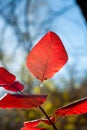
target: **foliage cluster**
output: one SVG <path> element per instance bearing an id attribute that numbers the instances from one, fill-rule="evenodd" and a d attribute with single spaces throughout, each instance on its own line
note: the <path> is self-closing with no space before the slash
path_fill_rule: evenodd
<path id="1" fill-rule="evenodd" d="M 70 86 L 67 90 L 67 88 L 62 91 L 60 90 L 58 84 L 57 87 L 53 81 L 47 81 L 44 86 L 44 91 L 49 94 L 48 100 L 47 101 L 44 105 L 44 107 L 46 111 L 50 116 L 56 108 L 59 107 L 60 107 L 75 100 L 83 97 L 86 96 L 87 90 L 87 82 L 85 79 L 77 89 L 75 82 L 73 88 L 70 88 Z M 23 126 L 23 122 L 26 121 L 35 119 L 43 117 L 42 113 L 38 110 L 34 108 L 33 109 L 27 110 L 15 110 L 17 109 L 10 110 L 12 109 L 6 110 L 1 110 L 0 108 L 0 129 L 3 130 L 18 130 Z M 56 124 L 60 130 L 75 130 L 80 129 L 78 130 L 83 130 L 87 129 L 87 125 L 86 121 L 87 117 L 87 114 L 83 115 L 76 116 L 62 117 L 61 120 L 59 116 L 58 120 L 58 123 Z M 32 91 L 36 92 L 40 91 L 39 90 L 38 86 L 33 87 L 31 86 Z M 50 127 L 50 128 L 46 125 L 47 130 L 51 130 L 54 129 Z M 45 124 L 41 124 L 44 125 L 45 128 Z M 32 80 L 31 83 L 32 85 Z M 70 83 L 71 85 L 71 80 Z"/>

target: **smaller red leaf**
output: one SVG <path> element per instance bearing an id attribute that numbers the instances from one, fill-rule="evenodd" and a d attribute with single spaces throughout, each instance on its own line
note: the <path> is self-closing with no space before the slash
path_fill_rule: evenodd
<path id="1" fill-rule="evenodd" d="M 39 119 L 31 121 L 24 122 L 24 126 L 27 127 L 34 127 L 38 126 L 40 122 L 43 122 L 49 125 L 51 125 L 51 124 L 48 119 L 46 119 L 42 118 L 44 119 Z M 53 117 L 54 116 L 50 117 L 50 120 L 53 122 L 55 122 L 55 118 Z"/>
<path id="2" fill-rule="evenodd" d="M 15 81 L 13 84 L 9 85 L 4 85 L 3 87 L 7 90 L 14 91 L 15 92 L 20 91 L 24 89 L 24 87 L 19 81 Z"/>
<path id="3" fill-rule="evenodd" d="M 8 85 L 13 83 L 15 81 L 16 77 L 5 69 L 6 68 L 0 67 L 0 85 L 7 85 L 8 83 Z"/>
<path id="4" fill-rule="evenodd" d="M 27 127 L 34 127 L 38 126 L 41 120 L 39 119 L 36 120 L 24 122 L 24 126 Z"/>
<path id="5" fill-rule="evenodd" d="M 22 108 L 26 108 L 24 109 L 30 108 L 37 107 L 44 103 L 47 97 L 47 95 L 24 95 L 10 94 L 6 94 L 5 96 L 0 99 L 0 108 L 18 108 L 16 109 L 20 108 L 18 109 Z"/>
<path id="6" fill-rule="evenodd" d="M 24 127 L 19 130 L 47 130 L 43 128 L 38 128 L 30 127 Z"/>
<path id="7" fill-rule="evenodd" d="M 84 98 L 83 98 L 79 100 L 77 100 L 77 101 L 72 103 L 68 105 L 57 109 L 55 113 L 57 116 L 65 116 L 77 114 L 82 114 L 87 113 L 87 97 L 86 97 Z"/>

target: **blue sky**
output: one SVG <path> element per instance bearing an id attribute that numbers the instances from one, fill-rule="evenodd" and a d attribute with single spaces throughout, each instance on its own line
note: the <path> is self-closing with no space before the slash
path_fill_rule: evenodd
<path id="1" fill-rule="evenodd" d="M 45 19 L 48 20 L 50 19 L 53 12 L 54 14 L 54 16 L 51 22 L 48 24 L 49 28 L 48 30 L 51 30 L 57 33 L 60 37 L 67 51 L 69 58 L 68 62 L 62 70 L 54 76 L 57 82 L 60 78 L 66 76 L 66 74 L 69 80 L 69 74 L 68 69 L 69 71 L 69 66 L 72 67 L 74 67 L 75 71 L 75 78 L 79 80 L 84 76 L 84 72 L 86 75 L 87 69 L 87 64 L 86 60 L 87 54 L 87 48 L 86 44 L 87 40 L 87 28 L 85 20 L 81 13 L 81 11 L 80 9 L 75 2 L 75 0 L 54 0 L 49 0 L 45 2 L 49 3 L 40 10 L 38 10 L 37 15 L 39 14 L 39 18 L 38 16 L 36 20 L 37 24 L 40 21 Z M 13 51 L 15 46 L 16 46 L 17 42 L 14 36 L 14 33 L 11 27 L 9 25 L 6 30 L 6 35 L 5 33 L 4 42 L 7 44 L 3 44 L 4 51 L 8 49 L 8 54 L 11 55 Z M 12 60 L 14 60 L 14 64 L 11 66 L 9 66 L 9 69 L 16 74 L 16 69 L 20 69 L 21 63 L 26 54 L 23 52 L 22 48 L 19 48 L 17 52 L 16 57 Z M 33 40 L 33 44 L 36 44 L 37 42 L 45 33 L 43 33 L 44 31 L 43 27 L 42 27 L 37 38 L 38 39 Z M 0 22 L 0 29 L 3 28 L 3 27 L 5 23 L 3 19 L 1 17 Z M 31 29 L 32 35 L 35 33 L 36 33 L 34 28 L 32 25 Z M 35 15 L 35 14 L 32 14 L 31 19 L 32 20 Z M 21 60 L 17 60 L 19 55 L 20 59 Z M 62 14 L 61 10 L 65 10 L 64 11 Z M 50 9 L 49 13 L 48 11 L 47 13 L 49 7 Z M 1 34 L 2 32 L 2 31 L 0 32 Z M 36 13 L 36 9 L 35 12 Z"/>

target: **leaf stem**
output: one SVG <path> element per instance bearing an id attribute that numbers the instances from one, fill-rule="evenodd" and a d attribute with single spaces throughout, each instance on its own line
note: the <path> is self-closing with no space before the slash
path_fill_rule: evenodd
<path id="1" fill-rule="evenodd" d="M 58 130 L 57 129 L 54 123 L 52 122 L 47 114 L 44 109 L 40 106 L 39 105 L 39 109 L 42 111 L 45 116 L 49 121 L 52 126 L 53 126 L 54 130 Z M 41 95 L 41 90 L 43 86 L 43 81 L 40 81 L 40 93 Z"/>
<path id="2" fill-rule="evenodd" d="M 39 108 L 43 113 L 49 121 L 53 127 L 55 129 L 53 130 L 58 130 L 53 122 L 52 122 L 47 114 L 44 109 L 40 106 L 39 107 Z"/>

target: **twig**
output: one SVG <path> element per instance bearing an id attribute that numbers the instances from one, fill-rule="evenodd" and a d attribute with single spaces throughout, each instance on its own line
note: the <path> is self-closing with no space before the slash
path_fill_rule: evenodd
<path id="1" fill-rule="evenodd" d="M 53 122 L 52 122 L 47 114 L 44 109 L 40 106 L 39 107 L 40 109 L 49 121 L 55 130 L 58 130 Z"/>

